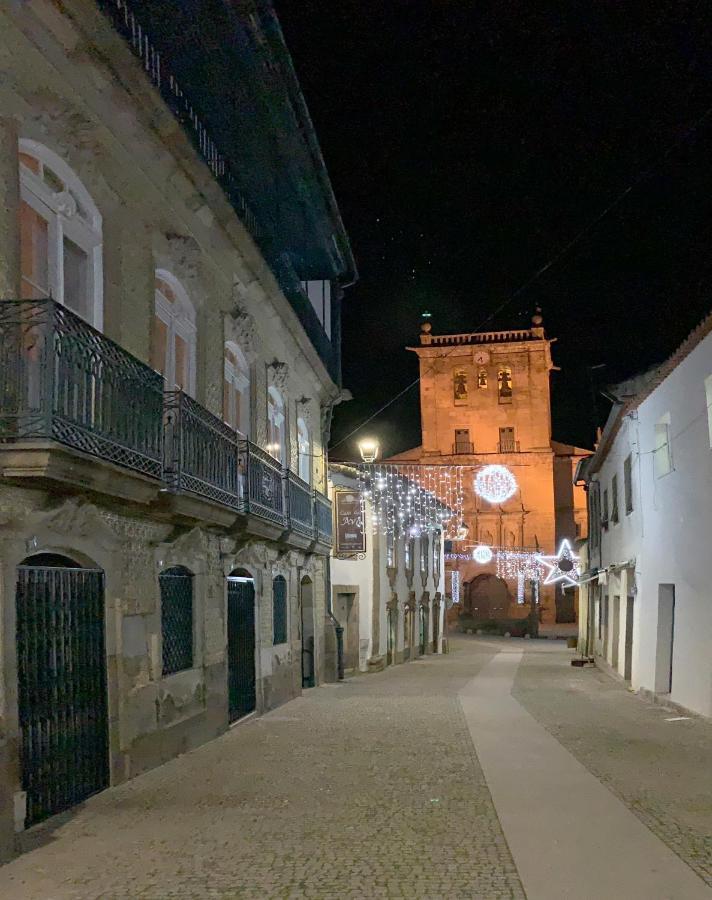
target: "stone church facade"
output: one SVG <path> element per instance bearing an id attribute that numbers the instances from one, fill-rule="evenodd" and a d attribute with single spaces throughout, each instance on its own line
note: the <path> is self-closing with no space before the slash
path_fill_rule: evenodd
<path id="1" fill-rule="evenodd" d="M 4 6 L 0 14 L 3 77 L 0 81 L 0 609 L 0 857 L 13 854 L 14 833 L 218 735 L 234 720 L 278 706 L 329 677 L 334 635 L 326 604 L 332 529 L 325 454 L 332 408 L 340 399 L 338 310 L 343 288 L 356 277 L 349 246 L 271 5 L 246 3 L 229 21 L 236 34 L 216 54 L 241 47 L 242 89 L 268 97 L 272 116 L 285 117 L 279 139 L 289 143 L 291 169 L 284 168 L 284 148 L 242 158 L 222 155 L 219 122 L 209 134 L 185 85 L 171 70 L 171 49 L 153 43 L 146 23 L 161 15 L 162 4 L 42 0 Z M 290 190 L 300 195 L 305 223 L 282 219 L 249 185 L 270 178 L 294 210 Z M 271 146 L 267 112 L 252 111 L 254 133 Z M 181 48 L 199 65 L 206 51 L 186 37 Z M 312 636 L 308 658 L 301 637 Z"/>
<path id="2" fill-rule="evenodd" d="M 428 321 L 422 327 L 419 346 L 410 349 L 419 356 L 422 445 L 393 457 L 389 461 L 471 467 L 463 479 L 463 534 L 448 547 L 446 590 L 451 591 L 453 571 L 460 582 L 460 604 L 453 607 L 452 617 L 463 613 L 478 620 L 520 618 L 528 614 L 532 586 L 526 585 L 525 602 L 517 602 L 517 578 L 497 577 L 496 550 L 535 551 L 553 555 L 564 537 L 572 543 L 586 534 L 585 494 L 572 484 L 576 463 L 587 451 L 552 440 L 549 376 L 553 368 L 550 339 L 546 337 L 540 315 L 535 315 L 531 329 L 447 335 L 434 334 Z M 475 495 L 473 478 L 479 466 L 498 464 L 507 467 L 517 479 L 517 492 L 503 504 L 492 504 Z M 565 595 L 560 585 L 540 585 L 539 598 L 542 622 L 574 621 L 575 598 L 572 592 Z M 471 559 L 472 549 L 479 543 L 495 549 L 495 558 L 483 565 Z"/>

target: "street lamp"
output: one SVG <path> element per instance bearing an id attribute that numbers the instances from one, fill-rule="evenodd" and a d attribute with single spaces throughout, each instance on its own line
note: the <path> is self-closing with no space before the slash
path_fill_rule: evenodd
<path id="1" fill-rule="evenodd" d="M 358 442 L 358 448 L 362 459 L 364 463 L 371 464 L 375 462 L 381 449 L 377 440 L 368 438 Z"/>

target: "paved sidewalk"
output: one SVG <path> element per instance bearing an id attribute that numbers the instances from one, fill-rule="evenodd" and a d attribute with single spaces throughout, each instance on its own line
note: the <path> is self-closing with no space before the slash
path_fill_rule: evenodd
<path id="1" fill-rule="evenodd" d="M 571 653 L 559 642 L 460 637 L 453 640 L 453 652 L 314 690 L 269 715 L 241 724 L 223 737 L 129 783 L 91 798 L 84 806 L 24 835 L 26 853 L 0 870 L 0 897 L 14 900 L 240 898 L 248 900 L 418 898 L 467 900 L 508 898 L 577 897 L 630 900 L 663 896 L 683 900 L 712 895 L 696 875 L 710 872 L 712 724 L 698 719 L 667 723 L 672 714 L 643 702 L 597 671 L 570 669 Z M 587 836 L 597 843 L 600 866 L 622 873 L 614 888 L 585 871 Z M 593 803 L 600 809 L 596 826 L 571 846 L 569 826 L 589 814 Z M 656 856 L 661 878 L 650 872 L 650 855 Z M 569 889 L 578 871 L 577 894 Z"/>
<path id="2" fill-rule="evenodd" d="M 27 843 L 36 847 L 0 870 L 0 897 L 16 900 L 27 898 L 260 898 L 487 898 L 520 898 L 524 896 L 466 728 L 456 693 L 496 651 L 473 645 L 455 654 L 410 663 L 380 674 L 360 676 L 338 686 L 319 688 L 266 716 L 241 725 L 218 740 L 118 788 L 92 798 L 62 825 L 34 830 Z"/>

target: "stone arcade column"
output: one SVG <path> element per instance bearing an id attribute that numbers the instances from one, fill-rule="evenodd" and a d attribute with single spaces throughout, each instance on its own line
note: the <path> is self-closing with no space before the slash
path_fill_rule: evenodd
<path id="1" fill-rule="evenodd" d="M 0 300 L 20 298 L 21 267 L 19 213 L 20 201 L 18 139 L 17 123 L 12 119 L 0 116 Z"/>

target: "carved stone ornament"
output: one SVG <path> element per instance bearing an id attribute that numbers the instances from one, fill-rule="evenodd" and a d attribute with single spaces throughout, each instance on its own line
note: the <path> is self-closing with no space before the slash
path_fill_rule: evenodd
<path id="1" fill-rule="evenodd" d="M 182 559 L 201 560 L 206 560 L 208 553 L 208 541 L 206 533 L 197 526 L 183 534 L 171 543 L 162 546 L 167 556 L 169 556 L 173 564 L 178 564 Z"/>
<path id="2" fill-rule="evenodd" d="M 386 604 L 388 608 L 392 610 L 397 611 L 398 607 L 398 597 L 397 593 L 393 592 L 392 591 L 390 599 Z"/>
<path id="3" fill-rule="evenodd" d="M 430 605 L 430 601 L 429 592 L 425 591 L 421 596 L 420 602 L 420 606 L 428 609 Z"/>
<path id="4" fill-rule="evenodd" d="M 257 334 L 253 317 L 237 300 L 239 296 L 236 285 L 233 289 L 233 304 L 231 310 L 225 314 L 226 320 L 225 336 L 226 340 L 233 340 L 247 357 L 250 362 L 254 361 L 257 355 Z"/>
<path id="5" fill-rule="evenodd" d="M 285 393 L 288 384 L 289 372 L 289 367 L 287 363 L 279 361 L 275 359 L 268 365 L 270 376 L 270 385 Z"/>
<path id="6" fill-rule="evenodd" d="M 90 538 L 102 546 L 109 548 L 116 546 L 119 540 L 115 533 L 102 517 L 98 510 L 94 505 L 73 498 L 67 500 L 60 506 L 48 512 L 31 517 L 28 523 L 34 531 L 48 530 L 60 535 L 85 539 Z"/>

